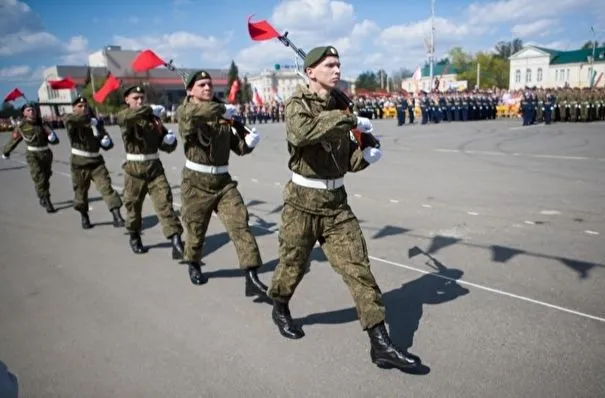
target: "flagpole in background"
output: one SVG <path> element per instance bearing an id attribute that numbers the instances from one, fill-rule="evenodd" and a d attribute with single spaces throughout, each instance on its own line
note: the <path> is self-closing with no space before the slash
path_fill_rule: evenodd
<path id="1" fill-rule="evenodd" d="M 434 81 L 433 83 L 434 65 L 434 34 L 435 30 L 434 23 L 434 14 L 435 0 L 431 0 L 431 30 L 430 41 L 429 58 L 430 66 L 429 64 L 430 72 L 429 70 L 430 76 L 430 86 L 429 91 L 432 92 L 433 88 Z"/>

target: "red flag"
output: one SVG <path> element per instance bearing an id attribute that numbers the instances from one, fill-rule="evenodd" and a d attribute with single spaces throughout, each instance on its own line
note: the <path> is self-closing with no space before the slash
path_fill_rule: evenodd
<path id="1" fill-rule="evenodd" d="M 159 66 L 166 65 L 166 62 L 157 56 L 153 51 L 149 50 L 145 50 L 138 55 L 132 62 L 132 68 L 134 72 L 144 72 Z"/>
<path id="2" fill-rule="evenodd" d="M 248 19 L 248 28 L 250 36 L 253 39 L 251 40 L 260 41 L 268 40 L 279 37 L 280 35 L 266 20 L 262 20 L 257 22 L 251 22 L 252 14 Z"/>
<path id="3" fill-rule="evenodd" d="M 60 80 L 49 80 L 48 82 L 50 87 L 54 90 L 69 89 L 74 89 L 76 85 L 72 78 L 68 76 L 68 77 L 65 78 Z"/>
<path id="4" fill-rule="evenodd" d="M 261 106 L 263 105 L 263 101 L 258 92 L 256 88 L 254 88 L 254 101 L 257 105 Z"/>
<path id="5" fill-rule="evenodd" d="M 16 100 L 16 99 L 24 96 L 24 95 L 18 88 L 14 88 L 9 94 L 8 93 L 4 99 L 4 102 L 8 102 Z"/>
<path id="6" fill-rule="evenodd" d="M 228 102 L 232 104 L 236 102 L 237 91 L 238 93 L 240 86 L 239 80 L 235 79 L 237 80 L 234 80 L 231 86 L 230 91 L 228 97 Z"/>
<path id="7" fill-rule="evenodd" d="M 120 88 L 120 81 L 116 78 L 110 73 L 109 73 L 105 82 L 101 88 L 92 96 L 94 100 L 99 103 L 103 103 L 108 95 L 114 91 Z"/>

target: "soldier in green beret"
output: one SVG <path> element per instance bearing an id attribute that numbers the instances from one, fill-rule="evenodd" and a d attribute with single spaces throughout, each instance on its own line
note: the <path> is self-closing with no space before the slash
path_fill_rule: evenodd
<path id="1" fill-rule="evenodd" d="M 183 228 L 173 206 L 173 196 L 159 155 L 158 150 L 171 153 L 176 149 L 177 143 L 175 134 L 166 128 L 155 114 L 150 106 L 144 103 L 145 91 L 139 84 L 124 88 L 124 99 L 128 107 L 118 113 L 117 122 L 120 127 L 126 155 L 126 160 L 122 166 L 125 172 L 124 185 L 124 203 L 126 210 L 126 228 L 130 235 L 130 245 L 133 252 L 137 254 L 145 253 L 147 250 L 142 244 L 140 233 L 142 224 L 142 208 L 144 200 L 147 194 L 151 197 L 156 213 L 160 221 L 165 237 L 172 242 L 172 259 L 181 259 L 183 254 L 183 244 L 181 238 Z"/>
<path id="2" fill-rule="evenodd" d="M 27 146 L 26 159 L 39 201 L 40 205 L 45 208 L 48 213 L 54 213 L 55 209 L 50 199 L 50 178 L 52 175 L 52 170 L 53 154 L 48 145 L 55 145 L 59 144 L 59 139 L 55 132 L 47 125 L 43 123 L 37 112 L 35 104 L 31 103 L 26 103 L 21 108 L 22 120 L 18 126 L 14 129 L 10 139 L 4 147 L 2 157 L 7 159 L 12 151 L 16 148 L 21 141 L 25 141 Z"/>
<path id="3" fill-rule="evenodd" d="M 352 139 L 350 131 L 356 128 L 365 134 L 370 134 L 374 128 L 369 120 L 341 110 L 329 110 L 330 93 L 340 80 L 341 68 L 338 51 L 332 46 L 316 47 L 308 53 L 304 61 L 305 74 L 308 78 L 308 85 L 299 85 L 293 95 L 286 103 L 286 135 L 290 157 L 288 165 L 292 173 L 291 181 L 286 184 L 279 236 L 279 262 L 274 272 L 268 294 L 274 301 L 272 317 L 280 332 L 285 338 L 296 339 L 304 337 L 303 329 L 294 322 L 290 313 L 289 302 L 303 277 L 314 245 L 319 242 L 333 268 L 342 276 L 354 299 L 362 329 L 368 332 L 371 344 L 371 360 L 380 367 L 396 367 L 405 371 L 415 371 L 419 366 L 419 359 L 404 352 L 391 342 L 385 324 L 385 311 L 381 292 L 370 269 L 370 264 L 365 239 L 357 219 L 347 202 L 347 193 L 344 186 L 344 177 L 347 172 L 359 172 L 380 159 L 382 152 L 374 147 L 360 148 L 356 140 Z"/>
<path id="4" fill-rule="evenodd" d="M 71 145 L 71 155 L 70 159 L 71 173 L 74 192 L 74 209 L 81 214 L 81 223 L 83 230 L 92 228 L 88 212 L 89 208 L 88 193 L 91 183 L 94 182 L 97 189 L 102 196 L 113 217 L 113 227 L 124 227 L 124 221 L 120 213 L 122 202 L 117 192 L 113 189 L 111 179 L 103 157 L 99 152 L 101 148 L 106 151 L 113 147 L 113 143 L 102 123 L 92 116 L 87 99 L 79 95 L 72 103 L 73 113 L 65 116 L 64 122 Z"/>
<path id="5" fill-rule="evenodd" d="M 258 279 L 257 271 L 263 264 L 256 240 L 248 224 L 249 215 L 236 183 L 232 178 L 227 168 L 231 151 L 240 156 L 251 154 L 261 138 L 255 129 L 247 130 L 240 135 L 231 121 L 237 110 L 236 106 L 215 101 L 211 76 L 205 71 L 198 71 L 191 74 L 186 81 L 187 97 L 177 110 L 179 125 L 179 132 L 184 142 L 186 161 L 182 174 L 181 193 L 183 222 L 187 231 L 184 259 L 189 268 L 190 281 L 194 284 L 204 284 L 207 280 L 201 271 L 200 261 L 207 228 L 213 212 L 218 214 L 235 246 L 240 266 L 245 272 L 246 283 L 245 294 L 249 296 L 265 296 L 267 287 Z"/>

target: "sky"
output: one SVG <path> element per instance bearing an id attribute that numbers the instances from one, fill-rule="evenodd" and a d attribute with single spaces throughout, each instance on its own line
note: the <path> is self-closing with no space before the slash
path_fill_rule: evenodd
<path id="1" fill-rule="evenodd" d="M 247 17 L 253 14 L 253 20 L 267 19 L 280 32 L 289 31 L 288 37 L 298 46 L 307 51 L 316 46 L 331 44 L 340 51 L 343 77 L 353 79 L 362 71 L 383 69 L 390 73 L 402 68 L 413 69 L 425 63 L 427 58 L 425 43 L 430 35 L 431 0 L 250 0 L 243 1 L 199 0 L 106 0 L 102 1 L 0 0 L 0 95 L 4 96 L 16 86 L 31 99 L 36 99 L 43 69 L 53 65 L 85 65 L 89 54 L 107 45 L 118 45 L 125 49 L 151 49 L 164 59 L 173 59 L 176 66 L 198 68 L 227 68 L 233 59 L 238 66 L 241 74 L 253 74 L 277 64 L 294 64 L 295 53 L 276 40 L 252 42 L 247 31 Z M 456 45 L 470 52 L 490 51 L 498 41 L 520 38 L 526 43 L 562 50 L 579 48 L 583 43 L 596 37 L 589 27 L 594 26 L 597 40 L 605 42 L 605 1 L 599 0 L 435 0 L 435 55 L 438 60 Z"/>

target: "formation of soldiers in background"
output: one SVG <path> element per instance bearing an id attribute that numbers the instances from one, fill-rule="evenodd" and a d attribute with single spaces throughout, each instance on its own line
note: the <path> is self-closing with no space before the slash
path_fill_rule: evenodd
<path id="1" fill-rule="evenodd" d="M 549 124 L 554 121 L 557 122 L 584 122 L 601 121 L 605 120 L 605 88 L 589 88 L 537 89 L 526 89 L 521 100 L 519 109 L 522 115 L 523 125 L 530 125 L 543 122 Z"/>

